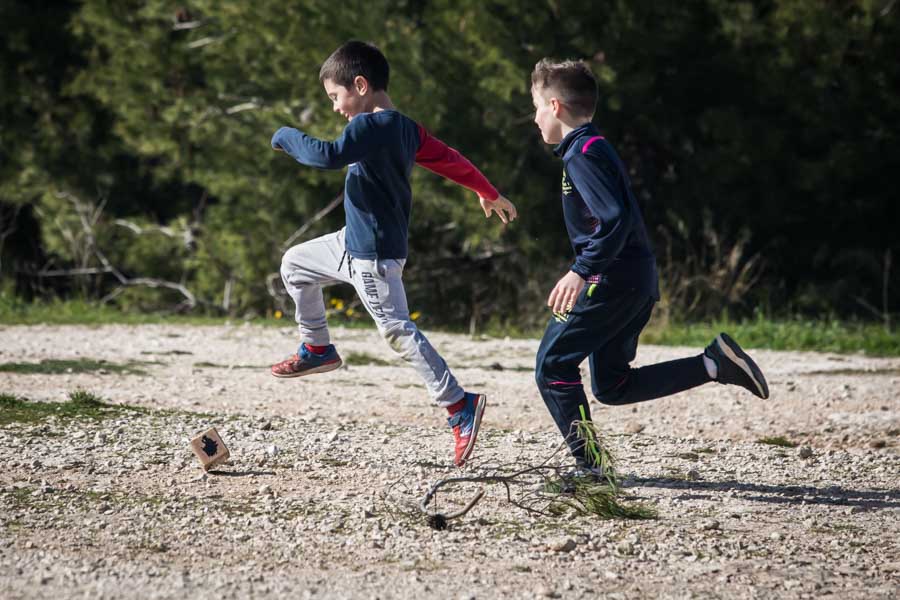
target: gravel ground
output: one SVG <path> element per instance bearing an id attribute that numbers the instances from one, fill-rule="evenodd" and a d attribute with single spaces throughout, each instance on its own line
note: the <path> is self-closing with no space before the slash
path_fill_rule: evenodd
<path id="1" fill-rule="evenodd" d="M 900 360 L 850 355 L 753 351 L 769 380 L 772 397 L 763 402 L 738 388 L 714 385 L 635 407 L 595 408 L 595 420 L 616 453 L 630 500 L 656 508 L 659 518 L 645 521 L 604 520 L 573 515 L 537 516 L 509 504 L 503 486 L 487 485 L 484 500 L 445 531 L 431 530 L 412 508 L 434 481 L 462 474 L 451 466 L 451 434 L 411 370 L 392 358 L 374 330 L 334 330 L 333 335 L 350 366 L 302 380 L 277 380 L 268 374 L 268 365 L 291 352 L 296 334 L 291 328 L 134 326 L 0 327 L 0 363 L 34 363 L 44 360 L 106 360 L 110 368 L 43 375 L 0 372 L 0 393 L 59 403 L 78 388 L 124 407 L 101 419 L 51 417 L 41 422 L 0 425 L 0 598 L 161 598 L 278 597 L 321 598 L 819 598 L 896 598 L 900 589 L 900 405 Z M 496 472 L 500 465 L 536 463 L 550 454 L 558 437 L 533 383 L 532 369 L 537 340 L 482 339 L 436 333 L 430 336 L 464 385 L 489 394 L 483 432 L 466 476 Z M 187 447 L 190 437 L 214 425 L 231 449 L 231 462 L 206 475 Z M 683 356 L 696 350 L 647 346 L 639 349 L 638 364 Z M 438 494 L 438 508 L 460 506 L 477 488 L 471 484 Z M 761 438 L 781 436 L 799 444 L 794 448 L 758 443 Z M 138 372 L 117 373 L 123 363 Z"/>

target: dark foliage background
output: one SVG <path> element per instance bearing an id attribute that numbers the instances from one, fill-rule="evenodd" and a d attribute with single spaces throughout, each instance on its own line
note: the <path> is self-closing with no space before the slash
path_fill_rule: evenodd
<path id="1" fill-rule="evenodd" d="M 474 196 L 424 171 L 416 171 L 408 285 L 411 302 L 433 324 L 478 328 L 486 324 L 525 328 L 544 319 L 543 299 L 571 260 L 558 202 L 560 166 L 540 140 L 532 121 L 528 74 L 541 56 L 587 58 L 601 80 L 601 105 L 595 120 L 628 164 L 661 260 L 664 295 L 660 316 L 687 320 L 752 314 L 855 317 L 888 321 L 900 306 L 896 287 L 900 216 L 893 177 L 900 171 L 897 124 L 900 120 L 900 24 L 895 0 L 819 0 L 626 2 L 424 0 L 351 2 L 107 1 L 3 0 L 0 4 L 0 287 L 28 299 L 72 296 L 103 299 L 129 310 L 172 309 L 243 316 L 290 308 L 274 277 L 285 242 L 303 227 L 298 242 L 334 230 L 344 221 L 341 208 L 314 219 L 341 191 L 343 173 L 306 169 L 269 150 L 269 136 L 279 125 L 295 125 L 321 137 L 336 137 L 342 128 L 317 80 L 318 66 L 339 43 L 355 37 L 378 43 L 392 63 L 391 95 L 398 107 L 470 157 L 520 209 L 521 219 L 508 229 L 484 220 Z M 334 292 L 349 301 L 350 288 Z"/>

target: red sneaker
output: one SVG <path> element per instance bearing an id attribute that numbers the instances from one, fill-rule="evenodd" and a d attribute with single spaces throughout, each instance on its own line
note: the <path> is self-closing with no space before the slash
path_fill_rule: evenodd
<path id="1" fill-rule="evenodd" d="M 456 412 L 448 418 L 448 422 L 452 429 L 455 440 L 455 457 L 454 462 L 458 467 L 462 467 L 470 456 L 473 450 L 486 404 L 486 395 L 482 394 L 465 393 L 463 406 Z"/>

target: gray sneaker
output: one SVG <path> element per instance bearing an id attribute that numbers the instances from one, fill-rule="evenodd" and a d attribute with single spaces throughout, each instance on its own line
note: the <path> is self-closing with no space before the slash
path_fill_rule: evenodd
<path id="1" fill-rule="evenodd" d="M 725 333 L 720 333 L 710 345 L 705 349 L 704 354 L 716 363 L 718 370 L 716 381 L 725 384 L 738 385 L 748 390 L 758 397 L 765 399 L 769 397 L 769 391 L 765 377 L 755 362 L 742 349 L 737 343 Z"/>

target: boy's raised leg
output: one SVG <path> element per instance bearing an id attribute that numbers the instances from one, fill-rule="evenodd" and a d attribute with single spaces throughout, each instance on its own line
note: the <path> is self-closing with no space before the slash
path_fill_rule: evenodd
<path id="1" fill-rule="evenodd" d="M 635 355 L 640 328 L 630 328 L 593 353 L 589 360 L 592 376 L 592 386 L 594 395 L 601 404 L 616 406 L 638 403 L 668 396 L 700 386 L 712 381 L 724 384 L 738 385 L 762 398 L 768 398 L 768 388 L 764 375 L 754 361 L 726 334 L 721 334 L 708 346 L 703 354 L 632 368 L 630 364 Z M 710 371 L 708 363 L 712 363 L 714 371 Z"/>
<path id="2" fill-rule="evenodd" d="M 286 290 L 296 305 L 295 317 L 300 331 L 300 344 L 295 354 L 271 367 L 271 371 L 274 376 L 282 378 L 295 377 L 325 372 L 339 368 L 342 362 L 330 340 L 322 291 L 322 285 L 351 282 L 344 254 L 344 229 L 291 247 L 282 257 L 281 274 Z"/>

